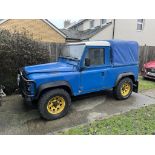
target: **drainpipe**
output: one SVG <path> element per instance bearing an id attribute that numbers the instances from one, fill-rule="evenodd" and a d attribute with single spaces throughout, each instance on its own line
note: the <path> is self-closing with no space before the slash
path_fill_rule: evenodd
<path id="1" fill-rule="evenodd" d="M 116 38 L 115 37 L 115 20 L 117 19 L 114 19 L 113 22 L 113 30 L 112 39 Z"/>

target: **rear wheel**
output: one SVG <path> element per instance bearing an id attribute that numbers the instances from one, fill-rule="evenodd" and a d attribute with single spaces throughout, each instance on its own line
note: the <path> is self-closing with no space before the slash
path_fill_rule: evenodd
<path id="1" fill-rule="evenodd" d="M 41 97 L 39 101 L 39 110 L 42 117 L 48 120 L 52 120 L 60 118 L 66 115 L 69 110 L 71 104 L 71 100 L 70 96 L 67 91 L 66 91 L 62 89 L 56 89 L 49 91 L 41 96 Z"/>
<path id="2" fill-rule="evenodd" d="M 133 88 L 133 82 L 130 78 L 126 77 L 126 78 L 121 79 L 117 85 L 118 86 L 114 87 L 113 92 L 115 98 L 120 100 L 127 99 L 132 94 Z"/>

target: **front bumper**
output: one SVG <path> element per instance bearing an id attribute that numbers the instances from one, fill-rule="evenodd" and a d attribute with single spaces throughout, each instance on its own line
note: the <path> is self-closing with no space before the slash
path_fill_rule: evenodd
<path id="1" fill-rule="evenodd" d="M 142 72 L 141 76 L 142 75 L 145 79 L 146 78 L 150 79 L 155 80 L 155 75 L 151 74 L 151 75 L 146 72 Z M 155 73 L 154 72 L 154 74 L 155 74 Z"/>
<path id="2" fill-rule="evenodd" d="M 150 79 L 155 80 L 155 77 L 151 76 L 144 75 L 143 77 L 146 78 Z"/>

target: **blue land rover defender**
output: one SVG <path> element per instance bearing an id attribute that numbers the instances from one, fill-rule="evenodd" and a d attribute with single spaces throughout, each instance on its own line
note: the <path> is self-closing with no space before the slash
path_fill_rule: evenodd
<path id="1" fill-rule="evenodd" d="M 65 46 L 61 52 L 57 62 L 51 63 L 32 66 L 26 66 L 19 70 L 18 78 L 18 82 L 22 95 L 27 103 L 32 103 L 37 101 L 38 105 L 39 111 L 42 117 L 49 120 L 60 118 L 67 114 L 71 105 L 71 100 L 72 96 L 76 96 L 84 94 L 113 88 L 113 93 L 115 98 L 120 100 L 127 99 L 131 95 L 132 91 L 138 92 L 138 43 L 133 41 L 107 40 L 109 41 L 94 41 L 74 43 L 70 43 Z"/>

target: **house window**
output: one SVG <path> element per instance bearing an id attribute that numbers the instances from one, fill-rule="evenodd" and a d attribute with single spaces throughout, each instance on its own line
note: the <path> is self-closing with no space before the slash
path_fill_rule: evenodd
<path id="1" fill-rule="evenodd" d="M 137 19 L 137 29 L 138 31 L 142 31 L 144 27 L 144 19 Z"/>
<path id="2" fill-rule="evenodd" d="M 93 28 L 94 26 L 94 20 L 91 20 L 90 23 L 90 28 Z"/>
<path id="3" fill-rule="evenodd" d="M 89 58 L 90 60 L 90 66 L 93 66 L 100 65 L 104 64 L 104 49 L 102 48 L 90 48 L 86 56 L 86 58 Z"/>
<path id="4" fill-rule="evenodd" d="M 106 19 L 101 19 L 101 25 L 104 25 L 106 23 Z"/>

